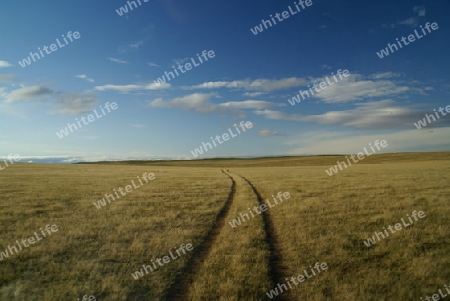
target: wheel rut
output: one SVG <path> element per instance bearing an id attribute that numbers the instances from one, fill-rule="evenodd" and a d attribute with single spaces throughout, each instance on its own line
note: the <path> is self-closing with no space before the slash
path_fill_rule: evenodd
<path id="1" fill-rule="evenodd" d="M 177 277 L 167 293 L 165 300 L 171 301 L 186 300 L 186 294 L 197 273 L 201 268 L 202 264 L 209 254 L 214 243 L 225 223 L 225 219 L 233 202 L 236 192 L 236 183 L 232 177 L 228 173 L 223 170 L 220 171 L 226 175 L 232 180 L 232 184 L 228 198 L 221 210 L 220 210 L 212 227 L 209 231 L 200 245 L 194 249 L 191 257 L 186 266 Z"/>
<path id="2" fill-rule="evenodd" d="M 256 196 L 260 205 L 265 203 L 261 195 L 253 184 L 243 176 L 222 169 L 221 172 L 228 176 L 232 182 L 228 198 L 224 205 L 218 214 L 214 223 L 202 242 L 198 247 L 194 249 L 191 257 L 185 267 L 177 277 L 172 285 L 169 289 L 164 300 L 171 301 L 176 301 L 187 300 L 189 288 L 194 281 L 196 276 L 202 267 L 203 263 L 211 251 L 211 249 L 225 224 L 226 217 L 233 203 L 236 193 L 236 182 L 231 175 L 242 178 L 251 188 L 253 192 Z M 262 213 L 265 236 L 265 240 L 269 250 L 268 267 L 269 272 L 267 276 L 271 283 L 271 287 L 267 289 L 269 291 L 279 283 L 285 283 L 283 272 L 284 268 L 282 264 L 281 255 L 281 249 L 276 234 L 274 224 L 268 210 Z M 286 301 L 291 300 L 289 290 L 274 298 L 276 300 Z"/>
<path id="3" fill-rule="evenodd" d="M 281 248 L 275 231 L 275 227 L 272 219 L 270 215 L 269 210 L 265 210 L 267 211 L 262 212 L 262 216 L 264 224 L 264 228 L 266 236 L 266 242 L 269 248 L 270 253 L 269 260 L 269 276 L 272 283 L 272 287 L 271 288 L 275 287 L 278 283 L 285 283 L 285 276 L 283 272 L 285 268 L 282 263 Z M 264 199 L 256 188 L 255 185 L 243 176 L 236 174 L 249 184 L 256 195 L 258 199 L 259 205 L 264 204 Z M 295 299 L 289 298 L 291 292 L 287 291 L 277 297 L 276 296 L 276 300 L 286 301 Z"/>

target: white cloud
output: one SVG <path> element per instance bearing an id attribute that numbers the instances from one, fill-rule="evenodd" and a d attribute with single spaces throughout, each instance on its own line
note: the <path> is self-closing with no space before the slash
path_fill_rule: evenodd
<path id="1" fill-rule="evenodd" d="M 190 110 L 202 113 L 216 113 L 237 115 L 241 118 L 246 117 L 241 110 L 246 109 L 261 109 L 271 107 L 277 107 L 285 105 L 266 101 L 256 100 L 233 101 L 217 104 L 210 102 L 213 97 L 217 97 L 217 94 L 213 93 L 206 94 L 200 93 L 195 93 L 186 96 L 175 98 L 171 100 L 165 101 L 161 98 L 158 98 L 152 101 L 149 105 L 150 107 L 159 108 L 179 108 L 185 110 Z"/>
<path id="2" fill-rule="evenodd" d="M 418 26 L 419 24 L 419 19 L 415 17 L 411 17 L 404 20 L 397 21 L 394 25 L 394 23 L 386 23 L 381 26 L 384 28 L 394 28 L 398 26 L 396 25 L 405 25 L 413 28 Z M 425 16 L 426 11 L 424 6 L 414 6 L 413 11 L 417 13 L 419 17 L 421 17 Z"/>
<path id="3" fill-rule="evenodd" d="M 17 78 L 12 74 L 0 74 L 0 83 L 2 83 L 11 82 L 15 80 Z"/>
<path id="4" fill-rule="evenodd" d="M 55 92 L 48 88 L 43 86 L 37 85 L 38 86 L 34 86 L 23 88 L 22 88 L 15 90 L 8 94 L 3 94 L 6 103 L 11 103 L 21 101 L 28 101 L 33 100 L 40 97 L 50 95 L 54 93 Z"/>
<path id="5" fill-rule="evenodd" d="M 406 25 L 412 27 L 416 27 L 418 25 L 419 21 L 418 19 L 414 17 L 411 17 L 407 19 L 402 21 L 398 21 L 397 24 L 402 25 Z"/>
<path id="6" fill-rule="evenodd" d="M 133 43 L 129 44 L 129 47 L 133 49 L 137 49 L 141 46 L 143 45 L 144 41 L 140 41 Z"/>
<path id="7" fill-rule="evenodd" d="M 233 101 L 219 104 L 219 106 L 240 109 L 262 109 L 272 107 L 282 107 L 287 105 L 283 104 L 266 101 L 256 100 L 246 100 L 244 101 Z"/>
<path id="8" fill-rule="evenodd" d="M 330 132 L 315 131 L 302 134 L 295 137 L 291 137 L 285 141 L 285 145 L 298 146 L 287 153 L 293 155 L 308 154 L 355 154 L 362 151 L 364 147 L 368 147 L 369 143 L 373 143 L 376 140 L 387 140 L 388 146 L 377 153 L 385 152 L 408 151 L 419 151 L 417 150 L 429 151 L 446 150 L 449 146 L 450 127 L 434 129 L 432 132 L 428 131 L 420 131 L 416 129 L 406 130 L 390 133 L 358 134 L 338 131 Z"/>
<path id="9" fill-rule="evenodd" d="M 87 77 L 85 74 L 80 74 L 82 75 L 76 75 L 75 77 L 77 78 L 84 79 L 89 82 L 94 82 L 96 81 L 92 79 Z"/>
<path id="10" fill-rule="evenodd" d="M 136 50 L 140 48 L 144 43 L 144 41 L 142 40 L 140 41 L 139 41 L 125 45 L 120 46 L 118 49 L 118 53 L 121 54 L 125 53 L 126 52 Z"/>
<path id="11" fill-rule="evenodd" d="M 329 86 L 318 93 L 314 93 L 313 97 L 317 97 L 325 102 L 346 102 L 375 97 L 388 97 L 409 91 L 411 89 L 406 86 L 399 86 L 391 80 L 401 75 L 393 72 L 385 72 L 366 76 L 358 74 L 351 74 L 348 78 L 344 78 L 333 85 Z M 199 90 L 227 88 L 228 89 L 238 89 L 246 90 L 245 96 L 255 97 L 273 91 L 303 87 L 306 92 L 308 90 L 307 85 L 315 83 L 318 84 L 322 81 L 326 81 L 326 77 L 318 78 L 307 77 L 303 78 L 292 77 L 275 80 L 264 79 L 250 80 L 248 79 L 244 80 L 224 81 L 206 82 L 201 84 L 182 88 L 190 90 L 199 89 Z M 326 75 L 333 83 L 334 81 L 332 75 Z M 323 64 L 323 68 L 327 69 L 332 67 Z"/>
<path id="12" fill-rule="evenodd" d="M 128 62 L 126 61 L 114 58 L 108 58 L 110 61 L 118 63 L 126 64 Z"/>
<path id="13" fill-rule="evenodd" d="M 175 98 L 169 101 L 165 101 L 161 98 L 158 98 L 152 101 L 149 105 L 150 107 L 159 108 L 167 107 L 170 108 L 180 108 L 184 110 L 193 110 L 202 113 L 209 113 L 213 112 L 218 111 L 217 106 L 209 102 L 211 98 L 216 95 L 214 93 L 206 94 L 199 93 L 195 93 L 186 96 Z"/>
<path id="14" fill-rule="evenodd" d="M 258 132 L 258 136 L 266 137 L 275 136 L 280 136 L 283 135 L 275 131 L 272 131 L 268 129 L 263 129 Z"/>
<path id="15" fill-rule="evenodd" d="M 331 12 L 326 12 L 322 15 L 328 18 L 330 18 L 336 21 L 342 21 L 342 19 L 338 18 L 331 14 Z"/>
<path id="16" fill-rule="evenodd" d="M 268 119 L 273 120 L 277 120 L 296 121 L 303 122 L 304 120 L 304 116 L 297 114 L 292 114 L 290 115 L 277 111 L 265 109 L 265 110 L 256 111 L 254 112 L 255 114 L 263 116 Z"/>
<path id="17" fill-rule="evenodd" d="M 154 67 L 158 67 L 160 66 L 154 63 L 150 62 L 146 64 L 149 66 Z"/>
<path id="18" fill-rule="evenodd" d="M 6 61 L 0 60 L 0 68 L 4 68 L 11 67 L 14 66 Z"/>
<path id="19" fill-rule="evenodd" d="M 391 72 L 381 72 L 383 73 L 378 73 L 368 76 L 368 78 L 377 79 L 394 78 L 400 77 L 401 75 L 402 74 Z"/>
<path id="20" fill-rule="evenodd" d="M 330 70 L 333 68 L 331 66 L 324 64 L 326 65 L 322 65 L 322 69 Z"/>
<path id="21" fill-rule="evenodd" d="M 339 79 L 337 76 L 338 81 L 331 86 L 327 85 L 327 87 L 312 96 L 318 98 L 327 103 L 341 103 L 378 97 L 389 97 L 410 91 L 412 89 L 407 86 L 399 86 L 394 82 L 390 80 L 385 80 L 388 76 L 393 77 L 393 73 L 380 73 L 382 74 L 377 74 L 366 77 L 359 74 L 351 74 L 346 78 Z M 322 81 L 326 82 L 326 78 L 314 79 L 316 84 Z M 333 77 L 329 77 L 330 82 L 334 82 Z M 371 80 L 375 78 L 382 79 L 380 80 Z"/>
<path id="22" fill-rule="evenodd" d="M 414 6 L 413 11 L 417 13 L 417 14 L 419 14 L 417 15 L 422 17 L 426 15 L 426 11 L 425 6 L 421 5 L 423 6 Z"/>
<path id="23" fill-rule="evenodd" d="M 0 87 L 0 99 L 7 98 L 5 97 L 9 94 L 6 92 L 6 88 L 4 87 Z"/>
<path id="24" fill-rule="evenodd" d="M 101 86 L 95 86 L 94 89 L 100 91 L 112 90 L 120 92 L 125 93 L 132 91 L 143 90 L 155 90 L 166 89 L 171 87 L 171 85 L 167 83 L 159 84 L 152 83 L 148 83 L 146 84 L 135 84 L 121 85 L 117 85 L 109 84 Z"/>
<path id="25" fill-rule="evenodd" d="M 176 59 L 178 58 L 172 60 L 175 65 L 180 65 L 189 60 L 191 59 L 188 57 L 184 57 L 186 58 L 180 58 Z"/>
<path id="26" fill-rule="evenodd" d="M 264 92 L 246 92 L 242 95 L 244 96 L 251 97 L 257 97 L 268 93 Z"/>
<path id="27" fill-rule="evenodd" d="M 290 78 L 285 78 L 277 80 L 262 79 L 252 80 L 246 79 L 248 80 L 225 81 L 207 82 L 195 86 L 187 87 L 187 89 L 217 89 L 221 88 L 238 89 L 243 89 L 256 91 L 263 92 L 269 92 L 297 87 L 305 85 L 310 82 L 305 79 L 301 78 L 292 77 Z"/>
<path id="28" fill-rule="evenodd" d="M 415 128 L 414 124 L 419 120 L 424 118 L 425 114 L 430 114 L 434 112 L 430 111 L 419 110 L 414 110 L 403 105 L 401 106 L 391 100 L 383 100 L 381 101 L 358 104 L 356 108 L 348 110 L 327 112 L 323 114 L 317 115 L 286 114 L 279 111 L 267 110 L 255 111 L 255 114 L 260 115 L 272 120 L 281 120 L 301 122 L 312 122 L 317 124 L 330 125 L 336 125 L 358 129 L 373 130 L 405 128 Z M 450 118 L 442 118 L 428 125 L 427 128 L 450 126 Z"/>
<path id="29" fill-rule="evenodd" d="M 50 105 L 53 107 L 48 112 L 49 114 L 72 115 L 76 115 L 92 111 L 92 106 L 97 103 L 97 96 L 89 94 L 75 94 L 63 92 L 56 92 L 44 86 L 38 85 L 37 86 L 27 87 L 18 89 L 11 92 L 9 94 L 4 92 L 4 90 L 0 89 L 0 97 L 5 99 L 5 103 L 14 103 L 24 101 L 36 101 L 40 103 L 51 101 Z"/>
<path id="30" fill-rule="evenodd" d="M 81 94 L 63 93 L 59 95 L 55 105 L 56 106 L 47 113 L 54 115 L 56 114 L 61 115 L 77 115 L 87 113 L 92 111 L 94 106 L 98 101 L 97 96 L 90 94 Z"/>

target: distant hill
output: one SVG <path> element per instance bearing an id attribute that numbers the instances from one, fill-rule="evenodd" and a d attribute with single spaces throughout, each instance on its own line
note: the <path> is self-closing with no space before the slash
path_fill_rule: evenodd
<path id="1" fill-rule="evenodd" d="M 135 160 L 125 161 L 82 162 L 76 164 L 103 164 L 114 165 L 167 166 L 190 167 L 262 167 L 283 166 L 287 167 L 292 166 L 311 166 L 334 165 L 338 161 L 345 161 L 345 155 L 321 155 L 319 156 L 294 156 L 272 157 L 250 158 L 220 158 L 192 160 L 168 160 L 146 161 Z M 414 153 L 399 153 L 375 154 L 365 158 L 365 159 L 356 164 L 372 164 L 379 163 L 402 162 L 430 161 L 439 160 L 450 160 L 450 152 L 428 152 Z"/>

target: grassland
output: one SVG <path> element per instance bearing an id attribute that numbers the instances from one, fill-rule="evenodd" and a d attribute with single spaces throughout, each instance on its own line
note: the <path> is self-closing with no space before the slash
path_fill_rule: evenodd
<path id="1" fill-rule="evenodd" d="M 450 208 L 449 201 L 450 161 L 427 161 L 421 162 L 356 165 L 331 177 L 324 172 L 324 167 L 287 167 L 280 170 L 268 168 L 252 169 L 231 169 L 250 178 L 266 199 L 281 189 L 291 192 L 292 198 L 288 203 L 279 205 L 271 210 L 282 253 L 282 261 L 288 268 L 286 276 L 296 275 L 316 262 L 326 262 L 329 267 L 328 271 L 307 281 L 291 290 L 297 300 L 415 300 L 437 292 L 445 284 L 450 284 Z M 426 212 L 426 217 L 378 242 L 368 249 L 362 241 L 391 225 L 398 223 L 414 210 Z"/>
<path id="2" fill-rule="evenodd" d="M 145 162 L 103 162 L 99 164 L 56 165 L 18 164 L 0 172 L 0 252 L 48 224 L 56 224 L 60 230 L 50 237 L 0 261 L 0 300 L 75 300 L 85 295 L 93 295 L 99 300 L 271 300 L 264 294 L 286 279 L 297 275 L 317 262 L 326 262 L 329 269 L 281 294 L 278 300 L 416 300 L 435 293 L 446 284 L 450 284 L 450 206 L 448 202 L 449 188 L 450 152 L 374 155 L 330 177 L 324 171 L 344 158 L 340 156 L 301 157 Z M 156 179 L 100 209 L 92 204 L 115 188 L 124 186 L 145 172 L 154 172 Z M 280 191 L 289 191 L 291 198 L 235 228 L 229 226 L 230 221 Z M 153 259 L 167 255 L 169 251 L 184 243 L 193 243 L 193 251 L 136 280 L 131 275 Z M 367 248 L 363 241 L 385 227 L 399 222 L 414 210 L 426 212 L 426 217 Z"/>
<path id="3" fill-rule="evenodd" d="M 75 300 L 84 295 L 93 295 L 99 300 L 157 300 L 168 289 L 176 274 L 186 263 L 189 257 L 185 255 L 160 268 L 157 272 L 149 273 L 139 280 L 134 280 L 131 274 L 156 257 L 167 255 L 169 251 L 183 243 L 197 246 L 208 231 L 230 190 L 229 183 L 217 169 L 177 169 L 118 166 L 78 165 L 17 165 L 6 170 L 0 174 L 1 189 L 0 196 L 0 250 L 4 250 L 18 240 L 32 236 L 33 232 L 48 224 L 56 224 L 60 230 L 50 237 L 17 253 L 0 262 L 0 300 Z M 156 179 L 102 208 L 97 210 L 93 203 L 115 188 L 122 187 L 145 172 L 153 172 Z"/>

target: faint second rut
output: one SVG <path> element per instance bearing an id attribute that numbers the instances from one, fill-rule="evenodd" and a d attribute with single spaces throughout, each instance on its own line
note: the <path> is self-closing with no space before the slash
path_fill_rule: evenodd
<path id="1" fill-rule="evenodd" d="M 174 283 L 170 288 L 165 299 L 170 301 L 177 300 L 261 300 L 267 299 L 266 293 L 278 284 L 284 281 L 280 247 L 276 236 L 273 222 L 268 211 L 263 212 L 257 220 L 250 220 L 240 223 L 238 227 L 224 228 L 225 221 L 245 211 L 248 206 L 264 204 L 264 200 L 254 185 L 244 177 L 227 171 L 220 170 L 231 179 L 232 184 L 228 199 L 219 213 L 214 224 L 202 242 L 194 251 L 186 266 L 176 278 Z M 277 300 L 292 300 L 288 291 L 273 298 Z M 251 281 L 248 277 L 255 277 Z M 225 282 L 229 286 L 223 287 Z"/>
<path id="2" fill-rule="evenodd" d="M 202 264 L 210 252 L 213 245 L 216 239 L 224 225 L 226 216 L 233 202 L 236 191 L 236 184 L 233 178 L 224 171 L 220 170 L 224 173 L 232 180 L 232 184 L 228 198 L 224 205 L 217 216 L 214 224 L 205 237 L 203 241 L 198 247 L 194 249 L 191 257 L 186 266 L 177 277 L 167 293 L 166 300 L 172 301 L 179 300 L 187 300 L 185 295 L 193 281 L 195 276 L 201 268 Z"/>
<path id="3" fill-rule="evenodd" d="M 284 283 L 285 276 L 283 271 L 285 268 L 283 264 L 282 265 L 281 247 L 278 241 L 273 221 L 269 212 L 269 210 L 262 212 L 262 216 L 264 223 L 264 228 L 266 235 L 266 242 L 268 246 L 270 251 L 269 264 L 269 276 L 272 283 L 272 287 L 274 287 L 279 283 Z M 237 175 L 246 181 L 251 187 L 253 191 L 256 195 L 260 204 L 260 205 L 264 204 L 264 200 L 259 192 L 253 184 L 253 183 L 244 177 L 245 176 Z M 290 297 L 290 292 L 288 291 L 281 295 L 277 296 L 277 300 L 295 300 Z"/>

